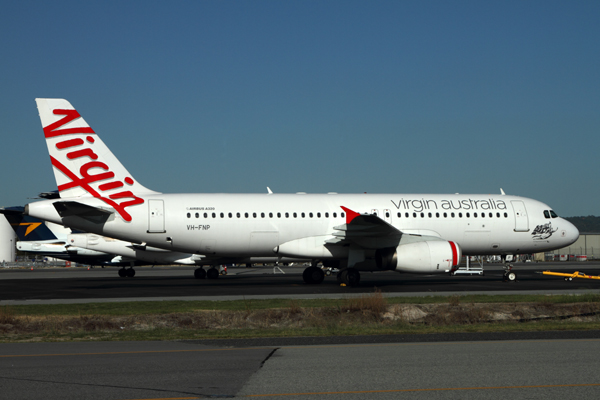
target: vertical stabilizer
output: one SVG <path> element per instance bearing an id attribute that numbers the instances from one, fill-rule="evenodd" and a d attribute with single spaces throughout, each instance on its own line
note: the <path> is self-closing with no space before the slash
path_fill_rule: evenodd
<path id="1" fill-rule="evenodd" d="M 85 196 L 92 196 L 101 200 L 118 211 L 125 220 L 129 220 L 125 207 L 145 202 L 139 196 L 157 193 L 146 188 L 133 179 L 131 175 L 69 102 L 63 99 L 36 99 L 41 121 L 53 168 L 57 185 L 61 198 L 73 198 Z"/>

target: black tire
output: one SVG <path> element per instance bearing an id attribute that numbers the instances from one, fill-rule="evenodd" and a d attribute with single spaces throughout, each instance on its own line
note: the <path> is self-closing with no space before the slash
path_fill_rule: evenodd
<path id="1" fill-rule="evenodd" d="M 118 273 L 119 277 L 126 277 L 126 270 L 123 268 L 122 268 L 118 270 Z"/>
<path id="2" fill-rule="evenodd" d="M 506 275 L 507 280 L 512 282 L 516 281 L 517 275 L 516 277 L 516 273 L 512 272 L 508 272 Z"/>
<path id="3" fill-rule="evenodd" d="M 323 270 L 317 267 L 313 266 L 306 268 L 303 273 L 303 279 L 305 283 L 310 284 L 320 284 L 324 279 L 324 274 Z"/>
<path id="4" fill-rule="evenodd" d="M 358 286 L 360 281 L 360 272 L 353 268 L 349 268 L 348 270 L 347 268 L 346 279 L 346 284 L 353 287 Z"/>
<path id="5" fill-rule="evenodd" d="M 206 277 L 209 279 L 217 279 L 219 276 L 219 271 L 215 268 L 210 268 L 206 273 Z"/>
<path id="6" fill-rule="evenodd" d="M 194 277 L 197 279 L 205 279 L 207 274 L 205 270 L 202 268 L 196 268 L 194 272 Z"/>
<path id="7" fill-rule="evenodd" d="M 135 276 L 135 270 L 132 268 L 130 268 L 126 270 L 126 276 L 131 278 Z"/>

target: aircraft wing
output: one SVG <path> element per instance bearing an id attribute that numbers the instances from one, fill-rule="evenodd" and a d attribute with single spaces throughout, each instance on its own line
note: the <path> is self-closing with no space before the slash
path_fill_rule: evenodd
<path id="1" fill-rule="evenodd" d="M 357 245 L 361 247 L 374 249 L 379 248 L 397 246 L 404 232 L 402 232 L 377 216 L 370 214 L 361 214 L 342 206 L 341 208 L 346 212 L 346 224 L 334 227 L 335 232 L 333 234 L 334 238 L 326 241 L 327 244 L 340 245 L 346 245 L 350 244 Z"/>

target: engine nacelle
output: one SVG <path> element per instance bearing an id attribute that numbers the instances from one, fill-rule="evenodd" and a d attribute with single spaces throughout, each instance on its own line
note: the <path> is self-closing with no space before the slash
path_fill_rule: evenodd
<path id="1" fill-rule="evenodd" d="M 392 270 L 415 273 L 426 273 L 449 272 L 458 266 L 462 255 L 460 247 L 455 242 L 438 240 L 402 244 L 395 248 L 390 248 L 378 249 L 376 252 L 376 263 L 378 268 L 384 270 Z"/>

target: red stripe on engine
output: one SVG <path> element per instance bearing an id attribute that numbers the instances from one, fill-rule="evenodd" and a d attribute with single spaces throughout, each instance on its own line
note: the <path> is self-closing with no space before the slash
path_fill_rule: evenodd
<path id="1" fill-rule="evenodd" d="M 458 264 L 458 253 L 456 244 L 452 241 L 449 241 L 452 251 L 452 266 L 457 266 Z"/>

